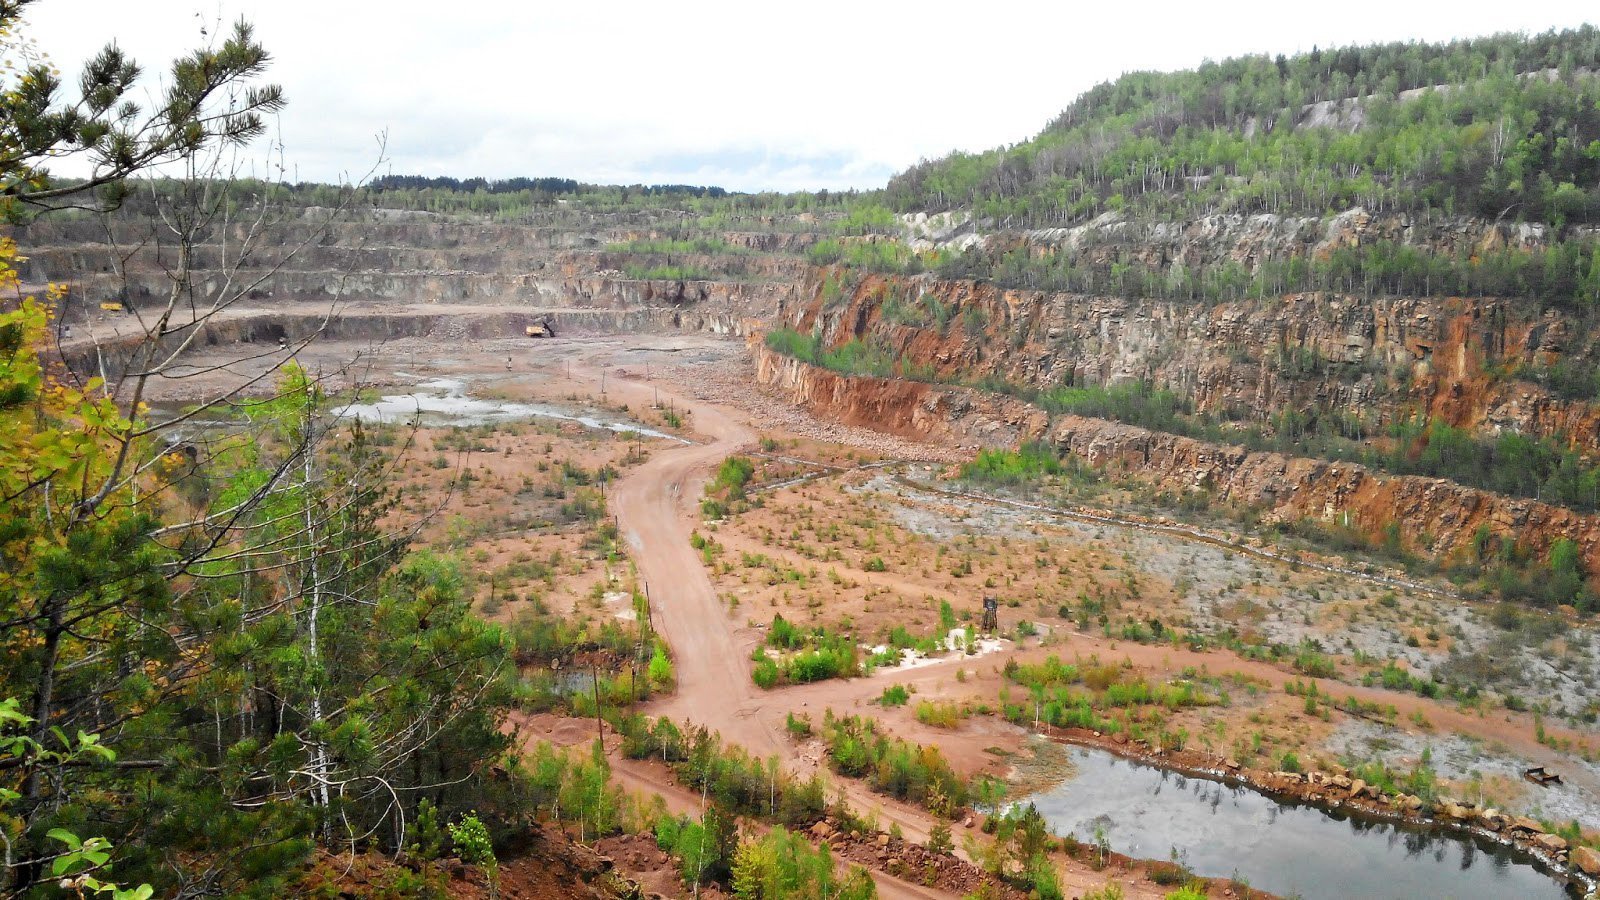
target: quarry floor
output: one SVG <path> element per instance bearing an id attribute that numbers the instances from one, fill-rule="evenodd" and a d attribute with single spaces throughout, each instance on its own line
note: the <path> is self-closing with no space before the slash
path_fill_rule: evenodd
<path id="1" fill-rule="evenodd" d="M 320 341 L 298 351 L 295 359 L 332 389 L 384 393 L 438 377 L 465 379 L 473 397 L 541 402 L 623 416 L 690 441 L 642 440 L 547 425 L 502 428 L 460 464 L 482 473 L 470 497 L 447 496 L 425 531 L 427 539 L 458 543 L 488 570 L 560 550 L 571 565 L 539 595 L 551 608 L 613 614 L 605 589 L 619 576 L 607 566 L 584 562 L 580 539 L 559 529 L 519 530 L 516 484 L 535 477 L 535 463 L 564 456 L 592 468 L 614 463 L 622 472 L 607 497 L 636 577 L 649 587 L 659 628 L 674 650 L 678 689 L 645 711 L 703 723 L 758 756 L 775 755 L 800 774 L 823 765 L 820 746 L 790 740 L 783 725 L 790 712 L 820 718 L 824 709 L 872 714 L 902 738 L 939 746 L 961 771 L 1012 774 L 1026 759 L 1027 732 L 990 715 L 971 715 L 952 729 L 924 725 L 906 708 L 871 705 L 891 683 L 967 706 L 994 704 L 1004 685 L 999 669 L 1009 657 L 1028 663 L 1048 656 L 1126 662 L 1155 681 L 1195 670 L 1228 684 L 1231 703 L 1178 712 L 1173 721 L 1220 758 L 1264 745 L 1267 758 L 1286 749 L 1332 760 L 1347 752 L 1405 767 L 1430 749 L 1435 766 L 1464 798 L 1600 828 L 1600 767 L 1538 740 L 1532 715 L 1495 708 L 1466 708 L 1360 684 L 1348 663 L 1323 691 L 1396 707 L 1395 724 L 1307 714 L 1282 687 L 1299 676 L 1284 666 L 1208 651 L 1116 640 L 1054 614 L 1058 604 L 1091 595 L 1111 601 L 1117 619 L 1253 629 L 1278 642 L 1314 637 L 1332 652 L 1394 658 L 1422 671 L 1451 655 L 1452 644 L 1486 646 L 1496 637 L 1481 610 L 1344 576 L 1295 568 L 1163 534 L 1070 520 L 917 491 L 870 464 L 893 460 L 917 482 L 936 484 L 943 466 L 962 458 L 949 449 L 822 422 L 756 386 L 740 341 L 703 334 L 481 340 L 406 337 L 381 343 Z M 921 634 L 937 628 L 939 600 L 969 612 L 987 592 L 1017 601 L 1002 612 L 1010 627 L 1023 618 L 1042 626 L 1038 636 L 1005 641 L 995 654 L 948 657 L 863 678 L 762 691 L 750 681 L 750 654 L 776 612 L 803 624 L 849 625 L 868 635 L 899 624 Z M 756 483 L 781 484 L 801 475 L 818 476 L 760 493 L 762 505 L 722 523 L 705 523 L 697 507 L 708 475 L 727 454 L 762 452 Z M 1592 699 L 1595 635 L 1575 629 L 1529 652 L 1549 673 L 1529 689 L 1567 704 Z M 276 355 L 242 362 L 239 346 L 223 346 L 190 355 L 193 377 L 158 386 L 152 400 L 180 401 L 257 378 Z M 851 803 L 920 842 L 933 822 L 926 813 L 846 782 Z M 1070 863 L 1062 873 L 1070 897 L 1117 880 L 1130 897 L 1161 897 L 1165 890 L 1139 876 Z M 663 794 L 672 808 L 698 806 L 662 770 L 616 757 L 617 776 L 626 787 Z M 526 739 L 576 744 L 593 739 L 593 724 L 540 715 L 519 721 Z M 449 472 L 420 463 L 407 473 L 423 491 L 414 511 L 432 508 Z M 1516 777 L 1523 765 L 1544 764 L 1568 777 L 1562 788 L 1535 788 Z M 511 604 L 483 597 L 485 615 L 509 620 L 530 584 L 499 584 Z M 883 897 L 926 897 L 944 894 L 880 875 Z M 708 565 L 687 539 L 697 530 L 720 545 L 723 564 Z M 1546 720 L 1545 733 L 1584 747 L 1595 733 Z M 1064 499 L 1112 506 L 1125 499 L 1103 489 Z M 423 428 L 417 440 L 444 455 L 438 429 Z M 803 582 L 766 576 L 778 568 L 803 574 Z M 966 574 L 951 571 L 960 559 L 974 564 Z"/>

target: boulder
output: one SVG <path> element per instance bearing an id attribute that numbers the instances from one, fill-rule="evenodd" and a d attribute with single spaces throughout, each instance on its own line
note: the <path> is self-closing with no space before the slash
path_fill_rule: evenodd
<path id="1" fill-rule="evenodd" d="M 1594 849 L 1586 846 L 1579 846 L 1572 849 L 1570 859 L 1572 865 L 1589 875 L 1600 876 L 1600 853 Z"/>
<path id="2" fill-rule="evenodd" d="M 890 836 L 885 833 L 880 833 L 877 837 L 876 842 L 879 847 L 887 847 L 890 841 Z"/>
<path id="3" fill-rule="evenodd" d="M 1400 810 L 1408 812 L 1414 812 L 1419 811 L 1423 808 L 1424 804 L 1421 798 L 1403 793 L 1398 793 L 1390 801 L 1391 805 Z"/>
<path id="4" fill-rule="evenodd" d="M 1477 816 L 1478 823 L 1484 827 L 1497 832 L 1507 824 L 1507 818 L 1496 809 L 1491 808 L 1481 811 Z"/>
<path id="5" fill-rule="evenodd" d="M 1240 763 L 1236 760 L 1231 758 L 1224 759 L 1223 765 L 1230 770 L 1237 771 L 1240 767 Z"/>
<path id="6" fill-rule="evenodd" d="M 1334 787 L 1341 790 L 1351 791 L 1353 783 L 1351 779 L 1343 775 L 1334 775 L 1330 780 L 1330 784 Z"/>
<path id="7" fill-rule="evenodd" d="M 1358 797 L 1363 796 L 1366 792 L 1368 787 L 1365 781 L 1360 779 L 1352 779 L 1348 786 L 1351 797 Z"/>
<path id="8" fill-rule="evenodd" d="M 1511 828 L 1515 830 L 1527 832 L 1531 834 L 1541 834 L 1546 831 L 1538 822 L 1526 817 L 1519 816 L 1512 819 L 1511 824 Z"/>
<path id="9" fill-rule="evenodd" d="M 832 833 L 833 829 L 828 823 L 819 821 L 812 827 L 811 832 L 813 836 L 820 839 L 826 838 Z"/>
<path id="10" fill-rule="evenodd" d="M 1563 838 L 1557 835 L 1547 833 L 1538 835 L 1534 840 L 1535 844 L 1546 851 L 1555 852 L 1565 851 L 1568 847 L 1568 842 Z"/>

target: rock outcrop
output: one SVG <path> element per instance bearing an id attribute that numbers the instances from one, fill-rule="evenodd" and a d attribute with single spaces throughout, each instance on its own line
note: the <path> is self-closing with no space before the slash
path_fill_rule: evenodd
<path id="1" fill-rule="evenodd" d="M 968 389 L 897 380 L 844 376 L 753 344 L 759 380 L 823 417 L 904 435 L 981 446 L 1012 446 L 1023 440 L 1045 440 L 1096 468 L 1179 496 L 1200 491 L 1216 500 L 1258 510 L 1266 521 L 1314 520 L 1376 534 L 1393 521 L 1407 522 L 1402 538 L 1410 548 L 1443 559 L 1469 548 L 1480 525 L 1511 536 L 1529 552 L 1542 556 L 1558 538 L 1574 540 L 1591 571 L 1600 571 L 1600 519 L 1533 500 L 1508 497 L 1432 478 L 1383 475 L 1358 465 L 1248 450 L 1097 419 L 1063 415 L 1053 421 L 1041 410 L 1017 399 Z"/>
<path id="2" fill-rule="evenodd" d="M 855 339 L 876 342 L 910 370 L 936 380 L 970 382 L 989 379 L 1028 389 L 1147 381 L 1172 390 L 1192 402 L 1195 412 L 1269 428 L 1285 410 L 1340 422 L 1335 430 L 1380 434 L 1394 423 L 1424 416 L 1490 435 L 1506 431 L 1545 437 L 1600 455 L 1600 412 L 1592 403 L 1560 398 L 1534 381 L 1513 377 L 1564 360 L 1589 359 L 1591 337 L 1577 335 L 1567 316 L 1497 299 L 1378 298 L 1312 293 L 1216 304 L 1107 297 L 1002 288 L 990 283 L 867 274 L 854 280 L 847 294 L 837 295 L 840 272 L 818 269 L 796 293 L 780 300 L 774 323 L 817 335 L 830 347 Z"/>

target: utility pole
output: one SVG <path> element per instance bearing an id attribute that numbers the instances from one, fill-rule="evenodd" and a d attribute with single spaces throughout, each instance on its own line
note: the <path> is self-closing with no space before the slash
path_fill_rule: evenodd
<path id="1" fill-rule="evenodd" d="M 593 689 L 596 712 L 597 738 L 600 742 L 603 751 L 603 721 L 601 711 L 601 702 L 598 681 L 598 665 L 591 666 L 591 672 L 593 680 Z"/>

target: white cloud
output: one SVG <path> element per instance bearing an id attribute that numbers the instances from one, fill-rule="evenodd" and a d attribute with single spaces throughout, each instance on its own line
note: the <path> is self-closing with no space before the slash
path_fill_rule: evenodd
<path id="1" fill-rule="evenodd" d="M 30 32 L 71 77 L 82 60 L 113 37 L 155 74 L 220 19 L 248 18 L 276 59 L 269 76 L 284 86 L 290 101 L 279 125 L 290 163 L 302 179 L 324 179 L 367 170 L 375 155 L 374 135 L 386 131 L 393 171 L 466 176 L 557 175 L 592 181 L 711 181 L 734 189 L 875 188 L 894 170 L 953 149 L 978 150 L 1027 138 L 1083 90 L 1126 70 L 1190 68 L 1204 58 L 1386 40 L 1437 39 L 1581 24 L 1591 7 L 1574 2 L 1452 5 L 1447 16 L 1431 5 L 1357 0 L 1301 17 L 1283 3 L 1046 4 L 1013 0 L 967 3 L 552 2 L 283 0 L 146 0 L 43 0 L 29 11 Z"/>

